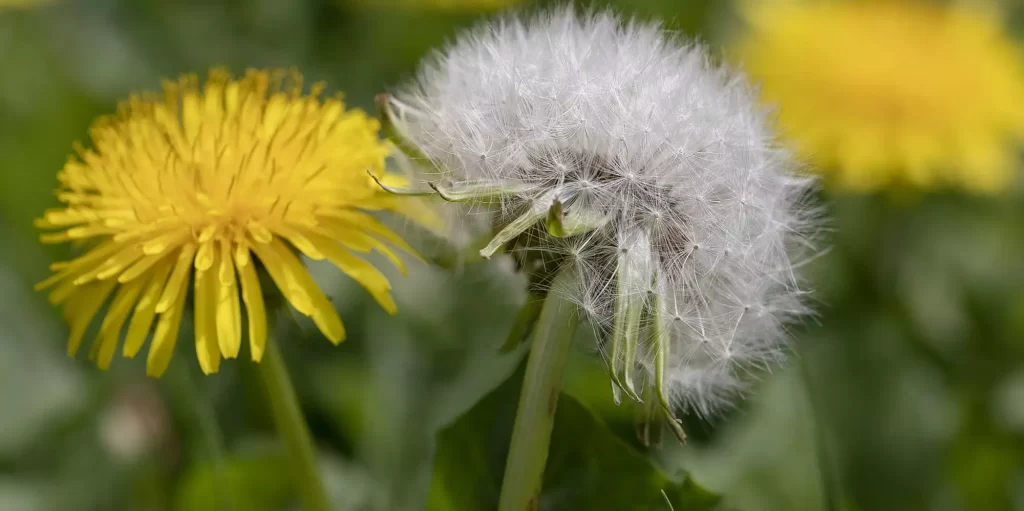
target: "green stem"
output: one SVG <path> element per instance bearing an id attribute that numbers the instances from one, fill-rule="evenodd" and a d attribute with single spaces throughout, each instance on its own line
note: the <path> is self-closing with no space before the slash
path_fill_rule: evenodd
<path id="1" fill-rule="evenodd" d="M 503 353 L 514 351 L 524 343 L 531 332 L 544 304 L 544 296 L 531 292 L 527 296 L 526 301 L 515 319 L 513 325 L 505 342 L 502 346 L 499 351 Z"/>
<path id="2" fill-rule="evenodd" d="M 537 509 L 559 394 L 572 340 L 579 322 L 578 307 L 564 298 L 570 291 L 574 271 L 568 269 L 562 271 L 553 282 L 533 332 L 532 342 L 514 425 L 499 503 L 499 511 L 524 511 Z"/>
<path id="3" fill-rule="evenodd" d="M 331 507 L 317 468 L 314 444 L 278 346 L 273 336 L 268 336 L 265 352 L 262 360 L 258 367 L 268 395 L 271 413 L 277 430 L 286 447 L 290 465 L 303 506 L 306 511 L 329 511 Z"/>

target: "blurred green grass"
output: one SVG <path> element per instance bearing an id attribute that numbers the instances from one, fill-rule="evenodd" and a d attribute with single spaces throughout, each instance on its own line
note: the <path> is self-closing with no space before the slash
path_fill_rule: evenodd
<path id="1" fill-rule="evenodd" d="M 88 124 L 133 91 L 159 88 L 160 79 L 211 67 L 299 67 L 310 80 L 324 79 L 353 105 L 371 109 L 373 95 L 410 77 L 419 58 L 480 16 L 473 13 L 405 13 L 324 1 L 58 1 L 38 9 L 0 10 L 0 288 L 6 298 L 0 310 L 0 510 L 280 509 L 291 504 L 291 489 L 250 364 L 234 362 L 216 377 L 201 378 L 184 341 L 170 373 L 160 381 L 145 379 L 141 361 L 118 360 L 108 374 L 63 355 L 65 327 L 58 312 L 31 290 L 51 261 L 68 257 L 67 248 L 40 245 L 31 221 L 56 202 L 50 191 L 74 140 L 86 141 Z M 721 510 L 822 509 L 823 482 L 835 477 L 843 509 L 1024 510 L 1024 203 L 1019 198 L 987 200 L 946 195 L 910 199 L 823 197 L 834 217 L 833 250 L 813 263 L 819 317 L 799 329 L 792 367 L 766 376 L 746 403 L 713 423 L 687 420 L 692 445 L 645 449 L 633 437 L 634 410 L 611 403 L 605 372 L 582 339 L 569 371 L 570 419 L 561 421 L 563 475 L 587 463 L 617 461 L 584 457 L 589 442 L 613 443 L 635 473 L 634 453 L 648 453 L 666 475 L 688 471 L 696 482 L 723 495 Z M 351 341 L 335 349 L 304 323 L 282 325 L 280 333 L 322 455 L 326 483 L 344 509 L 423 509 L 440 481 L 471 498 L 481 489 L 434 460 L 439 450 L 501 458 L 467 439 L 485 432 L 465 425 L 481 411 L 473 407 L 517 370 L 522 354 L 497 352 L 523 298 L 523 285 L 497 262 L 450 272 L 419 265 L 395 286 L 401 312 L 394 319 L 379 311 L 359 287 L 331 272 L 316 272 L 349 324 Z M 727 29 L 729 14 L 725 3 L 621 0 L 618 7 L 714 42 Z M 828 463 L 823 477 L 818 431 L 823 431 Z M 448 445 L 464 430 L 467 444 Z M 808 366 L 806 379 L 795 369 Z"/>

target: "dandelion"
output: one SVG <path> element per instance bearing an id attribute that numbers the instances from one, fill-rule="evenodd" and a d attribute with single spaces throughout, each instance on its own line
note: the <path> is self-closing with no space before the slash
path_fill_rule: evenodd
<path id="1" fill-rule="evenodd" d="M 571 272 L 573 285 L 555 290 L 573 302 L 596 329 L 616 390 L 638 400 L 653 386 L 664 410 L 681 409 L 708 416 L 726 405 L 743 386 L 747 372 L 781 358 L 787 323 L 805 312 L 795 266 L 815 220 L 802 201 L 812 181 L 794 173 L 794 159 L 776 144 L 754 95 L 740 74 L 714 64 L 702 47 L 667 36 L 657 26 L 622 20 L 607 11 L 580 16 L 570 7 L 529 18 L 511 17 L 470 31 L 422 66 L 417 82 L 383 104 L 401 146 L 431 170 L 427 179 L 438 194 L 451 201 L 492 204 L 498 232 L 480 253 L 487 258 L 506 247 L 533 276 L 535 286 L 549 285 L 555 272 Z"/>
<path id="2" fill-rule="evenodd" d="M 313 260 L 327 260 L 365 287 L 388 313 L 396 312 L 387 278 L 359 255 L 376 249 L 400 268 L 404 266 L 390 246 L 413 252 L 403 240 L 368 212 L 382 210 L 423 219 L 421 206 L 382 193 L 373 179 L 402 183 L 400 178 L 382 173 L 389 146 L 378 138 L 379 123 L 357 110 L 347 110 L 339 97 L 320 100 L 324 84 L 315 84 L 309 94 L 303 94 L 300 74 L 251 70 L 236 81 L 225 71 L 213 70 L 201 88 L 196 75 L 163 84 L 163 95 L 145 94 L 121 103 L 116 115 L 100 118 L 91 128 L 92 149 L 78 147 L 58 176 L 61 186 L 56 195 L 65 206 L 47 211 L 37 222 L 39 228 L 60 230 L 41 236 L 44 243 L 75 243 L 87 248 L 79 258 L 52 265 L 53 275 L 36 287 L 51 288 L 49 301 L 62 307 L 70 326 L 68 354 L 75 355 L 91 322 L 104 303 L 110 302 L 89 356 L 103 369 L 109 367 L 127 323 L 122 352 L 129 359 L 139 352 L 155 322 L 147 360 L 147 373 L 158 377 L 168 368 L 191 290 L 197 358 L 204 373 L 217 373 L 222 358 L 238 357 L 242 341 L 243 302 L 252 361 L 260 362 L 267 344 L 267 313 L 260 275 L 265 272 L 294 309 L 311 318 L 329 340 L 338 344 L 346 333 L 333 305 L 309 275 L 297 252 Z"/>
<path id="3" fill-rule="evenodd" d="M 908 185 L 920 188 L 951 186 L 984 192 L 1004 190 L 1018 172 L 1017 153 L 1024 131 L 1024 73 L 1020 50 L 1004 32 L 997 18 L 974 3 L 944 5 L 923 1 L 809 1 L 745 2 L 742 7 L 750 29 L 738 44 L 738 54 L 751 74 L 763 83 L 763 100 L 779 106 L 779 126 L 802 154 L 816 162 L 838 187 L 865 191 L 889 185 Z"/>

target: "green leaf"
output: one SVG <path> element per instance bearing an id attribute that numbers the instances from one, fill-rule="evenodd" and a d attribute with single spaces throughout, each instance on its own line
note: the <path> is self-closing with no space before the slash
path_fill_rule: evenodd
<path id="1" fill-rule="evenodd" d="M 589 410 L 570 396 L 563 394 L 559 400 L 544 486 L 540 501 L 540 510 L 585 509 L 589 511 L 613 510 L 690 511 L 715 509 L 720 500 L 718 496 L 702 488 L 684 475 L 674 479 L 663 473 L 645 456 L 616 436 Z M 427 507 L 428 511 L 457 511 L 494 509 L 498 500 L 505 458 L 522 375 L 521 370 L 440 434 Z"/>

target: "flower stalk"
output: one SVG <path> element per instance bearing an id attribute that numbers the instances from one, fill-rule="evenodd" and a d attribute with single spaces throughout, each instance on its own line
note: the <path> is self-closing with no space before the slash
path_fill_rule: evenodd
<path id="1" fill-rule="evenodd" d="M 285 446 L 291 469 L 299 496 L 306 511 L 329 511 L 331 507 L 317 468 L 314 444 L 291 380 L 277 344 L 272 336 L 268 336 L 262 363 L 258 364 L 260 375 L 266 389 L 271 414 L 276 428 Z"/>
<path id="2" fill-rule="evenodd" d="M 566 299 L 573 283 L 574 272 L 563 270 L 556 276 L 542 308 L 534 330 L 509 450 L 499 503 L 499 511 L 520 511 L 537 509 L 562 380 L 571 344 L 579 323 L 579 306 Z"/>

